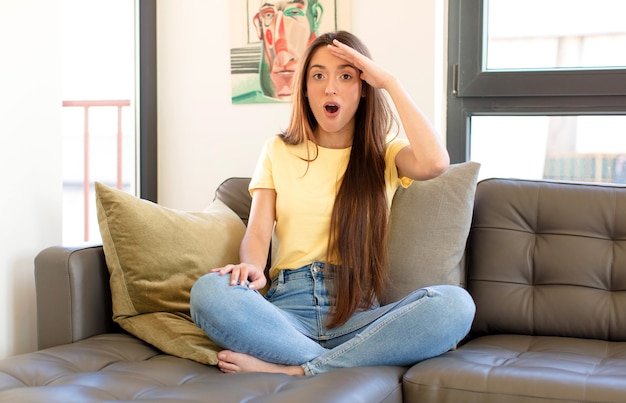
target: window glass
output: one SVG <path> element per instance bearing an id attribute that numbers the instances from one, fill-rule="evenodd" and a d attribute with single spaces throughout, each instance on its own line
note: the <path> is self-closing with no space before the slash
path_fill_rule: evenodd
<path id="1" fill-rule="evenodd" d="M 489 70 L 558 69 L 583 69 L 626 68 L 626 24 L 623 19 L 626 14 L 626 0 L 528 0 L 521 2 L 515 2 L 508 0 L 484 0 L 485 10 L 484 37 L 486 50 L 484 66 Z"/>
<path id="2" fill-rule="evenodd" d="M 492 177 L 513 177 L 518 178 L 601 182 L 626 184 L 626 116 L 597 116 L 471 116 L 470 159 L 481 163 L 480 179 Z"/>
<path id="3" fill-rule="evenodd" d="M 136 171 L 135 76 L 135 2 L 127 0 L 62 0 L 62 86 L 63 174 L 63 244 L 76 244 L 86 241 L 100 242 L 100 237 L 95 204 L 94 182 L 99 181 L 111 186 L 134 194 L 136 190 Z"/>

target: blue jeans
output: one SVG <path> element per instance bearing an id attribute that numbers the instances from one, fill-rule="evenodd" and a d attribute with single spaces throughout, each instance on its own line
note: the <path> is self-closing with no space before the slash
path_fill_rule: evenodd
<path id="1" fill-rule="evenodd" d="M 444 353 L 456 345 L 468 332 L 475 313 L 475 306 L 469 294 L 460 287 L 445 285 L 428 287 L 415 291 L 401 300 L 382 307 L 377 305 L 368 310 L 356 312 L 345 324 L 334 328 L 326 328 L 327 315 L 331 307 L 326 281 L 329 273 L 325 272 L 323 263 L 315 262 L 296 270 L 283 270 L 272 283 L 269 291 L 263 296 L 258 291 L 247 288 L 246 284 L 233 286 L 229 285 L 230 275 L 208 274 L 200 278 L 191 290 L 191 315 L 196 324 L 215 342 L 226 349 L 251 355 L 267 362 L 288 365 L 300 365 L 306 374 L 310 375 L 342 367 L 385 365 L 407 366 Z"/>

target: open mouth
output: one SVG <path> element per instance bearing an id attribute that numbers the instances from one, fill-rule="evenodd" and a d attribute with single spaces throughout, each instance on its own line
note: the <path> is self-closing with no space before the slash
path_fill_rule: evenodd
<path id="1" fill-rule="evenodd" d="M 339 106 L 335 104 L 326 104 L 325 103 L 324 108 L 327 112 L 332 114 L 336 113 L 339 109 Z"/>

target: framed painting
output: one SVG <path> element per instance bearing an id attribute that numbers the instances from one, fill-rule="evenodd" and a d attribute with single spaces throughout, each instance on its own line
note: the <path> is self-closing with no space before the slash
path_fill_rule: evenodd
<path id="1" fill-rule="evenodd" d="M 338 30 L 350 30 L 351 12 L 351 0 L 234 0 L 229 3 L 231 8 L 230 41 L 232 104 L 244 104 L 286 102 L 291 101 L 291 86 L 298 63 L 307 45 L 321 33 Z"/>

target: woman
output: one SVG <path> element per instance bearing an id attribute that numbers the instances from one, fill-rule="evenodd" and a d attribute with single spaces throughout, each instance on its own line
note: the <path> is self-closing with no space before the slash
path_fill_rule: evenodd
<path id="1" fill-rule="evenodd" d="M 341 31 L 320 36 L 306 50 L 294 89 L 292 117 L 287 131 L 266 142 L 249 186 L 253 196 L 248 226 L 240 248 L 240 263 L 218 268 L 198 280 L 191 292 L 192 317 L 211 339 L 226 349 L 218 354 L 220 368 L 224 373 L 247 372 L 277 372 L 295 375 L 309 375 L 340 367 L 378 365 L 410 365 L 449 350 L 465 336 L 473 318 L 475 308 L 470 296 L 460 287 L 438 286 L 417 290 L 400 301 L 381 307 L 377 303 L 384 291 L 387 263 L 387 239 L 390 202 L 398 186 L 408 186 L 412 180 L 426 180 L 441 174 L 449 166 L 449 155 L 431 125 L 395 76 L 375 64 L 363 44 L 352 34 Z M 391 96 L 409 141 L 387 138 L 395 119 L 381 89 Z M 270 246 L 272 240 L 271 287 L 264 297 L 258 291 L 266 286 L 264 271 Z"/>

